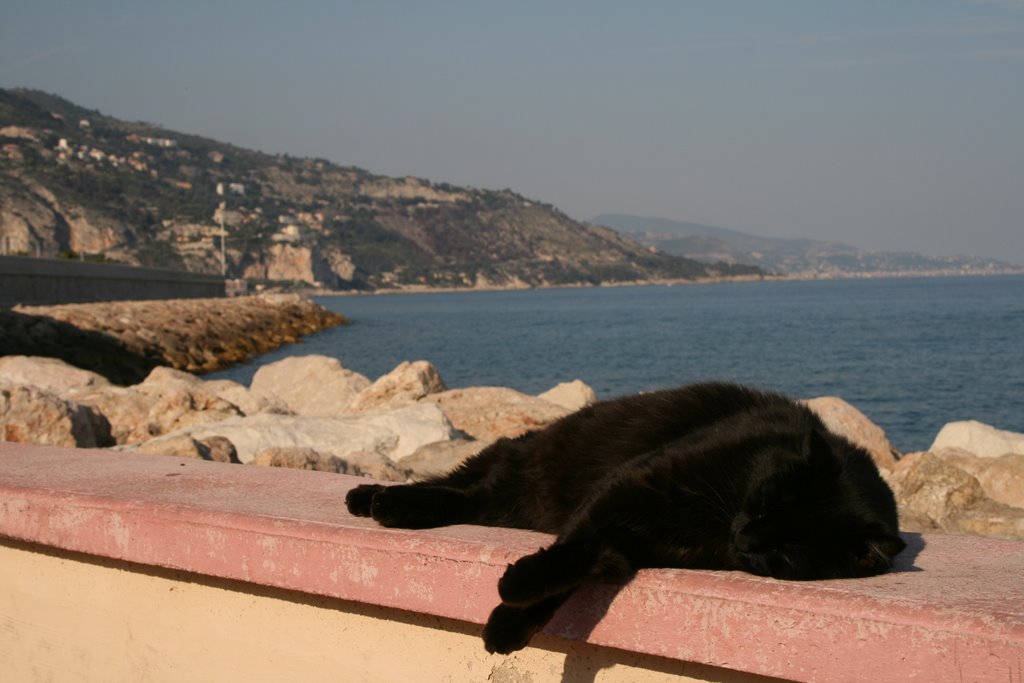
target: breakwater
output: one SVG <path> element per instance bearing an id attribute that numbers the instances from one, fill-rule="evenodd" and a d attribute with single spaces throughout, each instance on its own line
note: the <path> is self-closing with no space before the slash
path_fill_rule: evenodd
<path id="1" fill-rule="evenodd" d="M 148 301 L 126 301 L 48 306 L 17 306 L 11 309 L 0 309 L 0 355 L 32 355 L 58 358 L 78 367 L 94 371 L 117 384 L 134 384 L 145 378 L 154 367 L 165 366 L 194 373 L 212 372 L 264 353 L 326 328 L 346 323 L 345 317 L 296 295 L 262 295 L 253 297 Z"/>

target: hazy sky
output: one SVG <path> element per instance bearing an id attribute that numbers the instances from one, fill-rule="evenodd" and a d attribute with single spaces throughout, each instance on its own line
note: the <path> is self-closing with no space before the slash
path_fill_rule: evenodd
<path id="1" fill-rule="evenodd" d="M 78 0 L 5 0 L 0 10 L 0 86 L 41 88 L 118 118 L 147 121 L 269 152 L 320 157 L 379 173 L 513 191 L 554 204 L 577 219 L 613 212 L 708 223 L 763 235 L 841 240 L 868 249 L 906 249 L 935 254 L 970 253 L 1024 262 L 1024 0 L 799 0 L 619 2 L 446 1 L 282 2 L 195 0 L 155 3 Z"/>

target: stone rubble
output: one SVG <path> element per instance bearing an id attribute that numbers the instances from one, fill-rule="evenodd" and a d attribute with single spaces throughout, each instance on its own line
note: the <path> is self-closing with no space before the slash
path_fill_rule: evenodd
<path id="1" fill-rule="evenodd" d="M 100 375 L 49 357 L 0 356 L 0 435 L 4 440 L 83 448 L 106 447 L 148 454 L 352 474 L 393 481 L 405 481 L 446 472 L 498 439 L 537 429 L 597 400 L 592 389 L 579 380 L 563 383 L 535 397 L 502 387 L 447 388 L 435 366 L 426 361 L 404 362 L 375 382 L 344 367 L 338 360 L 321 356 L 291 357 L 260 368 L 249 387 L 227 380 L 206 381 L 183 371 L 158 366 L 131 386 L 116 386 Z M 805 401 L 832 430 L 867 449 L 896 495 L 904 531 L 941 531 L 1024 539 L 1024 435 L 1000 431 L 979 423 L 952 423 L 943 429 L 928 452 L 900 455 L 877 426 L 850 404 L 833 396 Z"/>

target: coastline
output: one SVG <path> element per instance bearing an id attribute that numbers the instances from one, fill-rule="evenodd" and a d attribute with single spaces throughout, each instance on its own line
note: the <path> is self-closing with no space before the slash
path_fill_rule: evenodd
<path id="1" fill-rule="evenodd" d="M 785 274 L 750 275 L 688 279 L 654 279 L 618 282 L 557 284 L 553 285 L 520 285 L 516 284 L 455 287 L 432 287 L 424 285 L 415 285 L 403 287 L 380 288 L 373 290 L 331 290 L 312 288 L 299 289 L 295 292 L 305 297 L 339 297 L 383 295 L 517 291 L 552 289 L 585 289 L 654 286 L 704 285 L 761 282 L 798 282 L 858 280 L 911 279 L 945 278 L 1008 277 L 1024 275 L 1023 269 L 992 272 L 963 272 L 959 270 L 914 271 L 886 273 L 876 272 L 804 275 L 800 274 Z"/>

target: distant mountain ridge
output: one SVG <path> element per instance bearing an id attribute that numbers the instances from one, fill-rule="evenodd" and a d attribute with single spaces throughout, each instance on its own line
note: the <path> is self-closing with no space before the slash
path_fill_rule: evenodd
<path id="1" fill-rule="evenodd" d="M 392 178 L 322 160 L 267 154 L 149 124 L 125 122 L 37 90 L 0 90 L 0 253 L 87 258 L 220 274 L 223 230 L 226 235 L 223 264 L 227 275 L 270 283 L 314 284 L 329 289 L 472 287 L 523 287 L 762 275 L 760 269 L 735 263 L 713 265 L 651 250 L 609 229 L 584 225 L 549 205 L 530 200 L 510 190 L 495 191 L 449 185 L 416 178 Z"/>
<path id="2" fill-rule="evenodd" d="M 755 264 L 768 272 L 803 277 L 845 277 L 879 275 L 950 274 L 991 274 L 1024 272 L 1024 267 L 984 257 L 961 256 L 945 257 L 928 256 L 912 252 L 865 251 L 842 243 L 800 238 L 793 239 L 756 236 L 731 229 L 686 222 L 619 214 L 603 214 L 590 220 L 591 224 L 610 228 L 631 239 L 662 252 L 703 261 Z"/>

